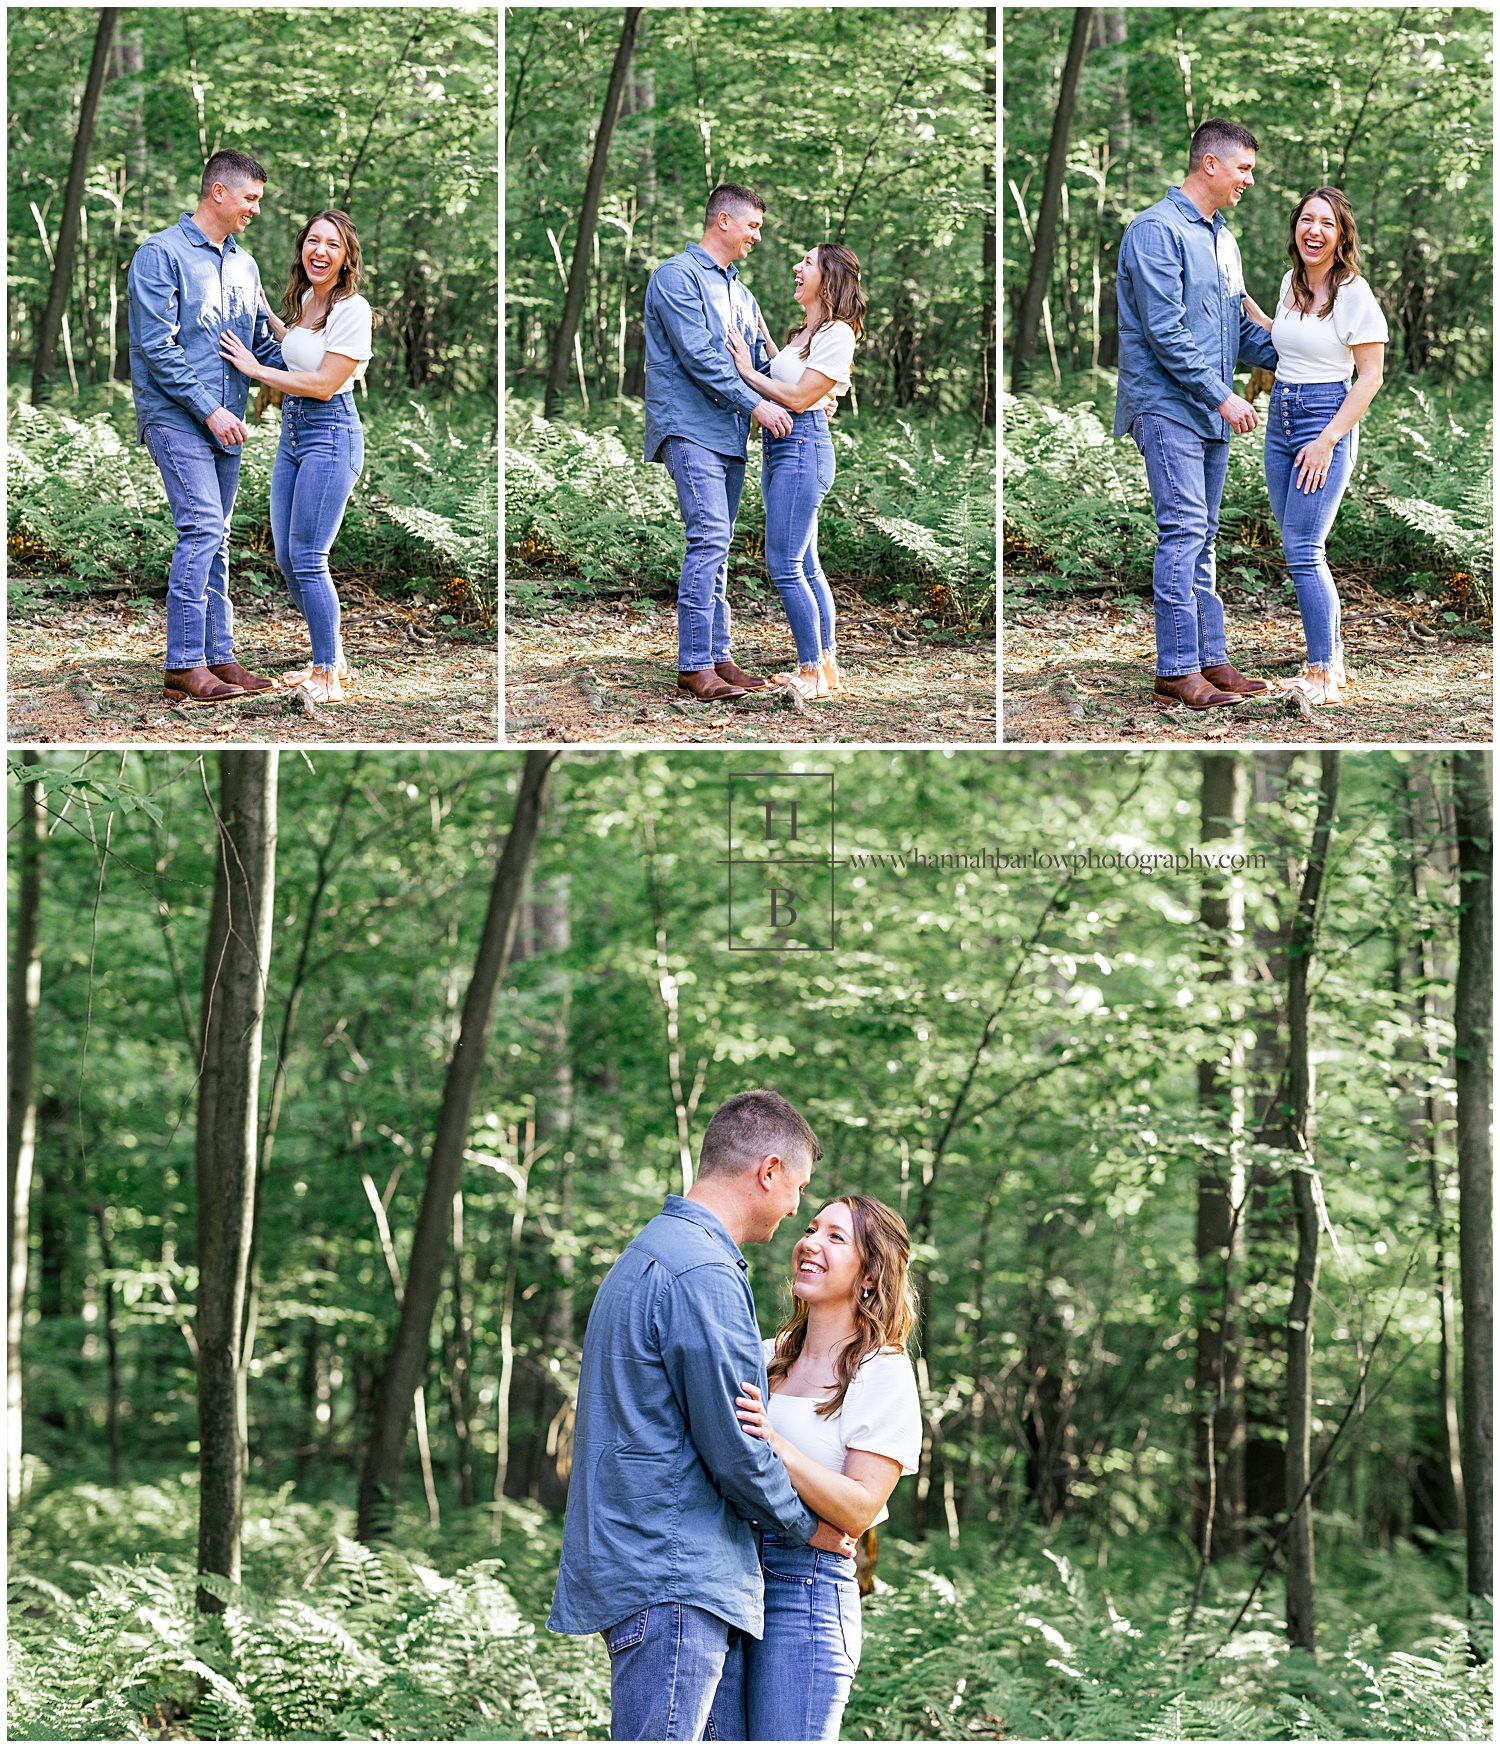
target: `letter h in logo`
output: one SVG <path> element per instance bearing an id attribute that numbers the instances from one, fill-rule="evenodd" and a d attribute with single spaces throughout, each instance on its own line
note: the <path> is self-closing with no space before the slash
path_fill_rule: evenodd
<path id="1" fill-rule="evenodd" d="M 730 773 L 728 779 L 729 854 L 727 858 L 728 948 L 732 951 L 832 951 L 834 947 L 834 778 L 831 772 L 779 773 Z"/>

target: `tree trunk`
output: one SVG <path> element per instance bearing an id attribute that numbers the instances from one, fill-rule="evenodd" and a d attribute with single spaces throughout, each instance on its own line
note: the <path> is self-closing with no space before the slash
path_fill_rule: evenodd
<path id="1" fill-rule="evenodd" d="M 1049 280 L 1058 214 L 1062 198 L 1067 151 L 1094 9 L 1075 7 L 1072 34 L 1061 82 L 1045 173 L 1043 193 L 1035 231 L 1030 270 L 1012 345 L 1011 392 L 1018 393 L 1024 385 L 1026 373 L 1035 351 L 1043 297 Z"/>
<path id="2" fill-rule="evenodd" d="M 36 339 L 31 386 L 31 402 L 36 407 L 48 398 L 58 340 L 71 287 L 74 259 L 94 132 L 116 24 L 121 8 L 100 8 L 91 65 L 80 111 L 54 256 L 52 280 Z"/>
<path id="3" fill-rule="evenodd" d="M 1239 1325 L 1246 1189 L 1242 1151 L 1244 1113 L 1243 1052 L 1238 1037 L 1234 995 L 1244 902 L 1227 875 L 1204 879 L 1199 915 L 1205 933 L 1203 982 L 1221 992 L 1219 1030 L 1236 1034 L 1228 1049 L 1230 1076 L 1224 1080 L 1220 1051 L 1199 1063 L 1199 1101 L 1207 1126 L 1224 1141 L 1223 1153 L 1206 1154 L 1198 1182 L 1196 1249 L 1200 1300 L 1194 1385 L 1199 1403 L 1194 1540 L 1205 1561 L 1237 1555 L 1242 1550 L 1244 1510 L 1244 1387 Z M 1246 769 L 1234 754 L 1214 754 L 1202 759 L 1200 840 L 1237 848 L 1246 817 Z"/>
<path id="4" fill-rule="evenodd" d="M 1492 1408 L 1493 1364 L 1493 1195 L 1490 1133 L 1492 977 L 1492 817 L 1487 753 L 1454 753 L 1453 784 L 1460 886 L 1459 959 L 1455 998 L 1455 1036 L 1458 1168 L 1460 1196 L 1460 1275 L 1463 1316 L 1463 1466 L 1467 1547 L 1467 1587 L 1475 1615 L 1493 1594 Z"/>
<path id="5" fill-rule="evenodd" d="M 198 1569 L 239 1583 L 244 1471 L 236 1386 L 254 1214 L 258 1092 L 275 889 L 278 753 L 227 750 L 220 754 L 220 797 L 215 891 L 205 956 L 196 1159 L 199 1286 L 197 1300 L 200 1519 Z M 200 1587 L 197 1605 L 202 1612 L 222 1612 L 225 1602 Z"/>
<path id="6" fill-rule="evenodd" d="M 561 323 L 555 337 L 544 403 L 545 418 L 557 417 L 567 381 L 570 356 L 582 311 L 599 210 L 613 136 L 643 7 L 625 8 L 621 37 L 610 77 L 579 218 Z"/>
<path id="7" fill-rule="evenodd" d="M 982 245 L 982 268 L 984 280 L 984 303 L 981 321 L 981 385 L 979 422 L 981 429 L 994 425 L 996 416 L 995 375 L 997 361 L 995 351 L 996 317 L 996 248 L 995 167 L 993 154 L 986 153 L 983 169 L 983 183 L 985 194 L 985 215 Z M 997 7 L 985 9 L 985 43 L 987 58 L 985 82 L 986 114 L 995 114 L 996 84 L 996 37 Z"/>
<path id="8" fill-rule="evenodd" d="M 1295 1508 L 1288 1541 L 1287 1628 L 1289 1643 L 1314 1653 L 1316 1649 L 1315 1562 L 1311 1496 L 1303 1497 L 1311 1475 L 1312 1374 L 1314 1305 L 1320 1257 L 1320 1196 L 1309 1139 L 1312 1099 L 1309 1035 L 1308 979 L 1316 938 L 1318 906 L 1326 868 L 1340 780 L 1340 753 L 1324 752 L 1320 757 L 1321 777 L 1317 817 L 1288 952 L 1288 1057 L 1286 1077 L 1287 1124 L 1292 1145 L 1302 1158 L 1291 1174 L 1298 1244 L 1288 1317 L 1286 1491 Z"/>
<path id="9" fill-rule="evenodd" d="M 450 1396 L 457 1453 L 460 1507 L 467 1509 L 474 1505 L 472 1469 L 470 1381 L 472 1346 L 472 1321 L 468 1291 L 463 1219 L 463 1200 L 461 1189 L 453 1199 L 453 1331 L 450 1352 Z"/>
<path id="10" fill-rule="evenodd" d="M 123 1477 L 123 1447 L 121 1421 L 121 1386 L 117 1330 L 115 1322 L 116 1295 L 112 1279 L 113 1261 L 108 1225 L 108 1212 L 101 1200 L 94 1207 L 103 1274 L 103 1323 L 106 1345 L 107 1375 L 106 1424 L 110 1456 L 110 1485 L 119 1488 Z"/>
<path id="11" fill-rule="evenodd" d="M 46 828 L 39 780 L 21 785 L 17 852 L 19 892 L 12 938 L 8 1053 L 8 1252 L 9 1264 L 7 1426 L 7 1493 L 12 1508 L 20 1501 L 23 1436 L 23 1378 L 21 1358 L 29 1255 L 29 1218 L 36 1135 L 35 1060 L 41 968 L 41 867 Z M 28 767 L 40 764 L 38 753 L 29 749 L 21 756 Z"/>
<path id="12" fill-rule="evenodd" d="M 357 1536 L 368 1543 L 390 1532 L 415 1393 L 425 1374 L 433 1317 L 441 1288 L 454 1197 L 460 1189 L 471 1116 L 501 978 L 510 955 L 527 874 L 542 815 L 548 776 L 555 753 L 528 753 L 525 760 L 510 830 L 497 865 L 456 1046 L 450 1062 L 409 1262 L 399 1323 L 377 1396 L 373 1428 L 360 1483 Z"/>

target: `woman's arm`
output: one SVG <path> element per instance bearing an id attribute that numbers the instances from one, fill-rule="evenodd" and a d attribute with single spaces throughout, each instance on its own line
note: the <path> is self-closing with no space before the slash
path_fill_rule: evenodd
<path id="1" fill-rule="evenodd" d="M 1314 490 L 1326 477 L 1336 443 L 1356 425 L 1368 408 L 1382 383 L 1384 343 L 1372 342 L 1352 346 L 1358 375 L 1338 412 L 1318 438 L 1299 451 L 1295 459 L 1299 471 L 1295 483 L 1298 490 Z"/>
<path id="2" fill-rule="evenodd" d="M 765 324 L 763 316 L 757 308 L 757 318 L 760 331 L 770 357 L 774 359 L 779 353 L 780 349 L 771 338 Z"/>
<path id="3" fill-rule="evenodd" d="M 1247 293 L 1242 300 L 1242 313 L 1269 334 L 1272 327 L 1272 320 L 1264 314 L 1254 300 Z"/>
<path id="4" fill-rule="evenodd" d="M 747 1432 L 766 1441 L 782 1459 L 795 1490 L 808 1508 L 852 1537 L 861 1536 L 879 1516 L 903 1471 L 900 1462 L 871 1452 L 852 1450 L 847 1454 L 844 1472 L 839 1474 L 814 1461 L 774 1430 L 756 1384 L 743 1384 L 744 1395 L 736 1399 L 736 1414 Z"/>
<path id="5" fill-rule="evenodd" d="M 327 352 L 317 371 L 296 371 L 280 370 L 263 364 L 231 333 L 221 335 L 221 354 L 236 368 L 248 377 L 293 395 L 327 401 L 344 388 L 356 373 L 359 361 L 335 352 Z"/>
<path id="6" fill-rule="evenodd" d="M 796 413 L 804 412 L 817 405 L 830 395 L 835 385 L 833 379 L 808 366 L 796 383 L 786 383 L 756 372 L 751 368 L 749 350 L 742 336 L 731 328 L 727 342 L 741 377 L 761 394 Z"/>

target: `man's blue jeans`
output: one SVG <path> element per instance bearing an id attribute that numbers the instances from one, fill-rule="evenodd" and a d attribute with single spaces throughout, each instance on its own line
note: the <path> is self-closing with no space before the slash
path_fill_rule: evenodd
<path id="1" fill-rule="evenodd" d="M 792 433 L 782 439 L 763 432 L 762 494 L 765 508 L 765 551 L 767 570 L 780 596 L 794 635 L 799 665 L 817 665 L 823 655 L 836 653 L 834 600 L 817 555 L 818 509 L 835 478 L 835 458 L 825 413 L 817 409 L 794 416 Z"/>
<path id="2" fill-rule="evenodd" d="M 738 1642 L 739 1635 L 722 1620 L 695 1606 L 666 1602 L 638 1611 L 602 1634 L 609 1652 L 611 1669 L 611 1740 L 643 1741 L 702 1740 L 732 1637 Z"/>
<path id="3" fill-rule="evenodd" d="M 709 1738 L 753 1742 L 837 1740 L 861 1652 L 862 1621 L 854 1559 L 804 1545 L 786 1546 L 772 1533 L 762 1539 L 762 1562 L 765 1587 L 764 1634 L 759 1641 L 743 1636 L 730 1650 L 708 1724 Z"/>
<path id="4" fill-rule="evenodd" d="M 1229 439 L 1210 440 L 1159 414 L 1143 414 L 1131 424 L 1131 434 L 1144 458 L 1159 531 L 1153 574 L 1157 677 L 1181 677 L 1227 661 L 1223 604 L 1216 591 L 1215 542 L 1229 455 Z"/>
<path id="5" fill-rule="evenodd" d="M 1265 440 L 1265 468 L 1271 507 L 1282 533 L 1284 555 L 1295 587 L 1306 638 L 1308 666 L 1328 670 L 1342 648 L 1340 599 L 1326 557 L 1326 544 L 1357 455 L 1357 427 L 1337 442 L 1325 484 L 1308 493 L 1296 487 L 1295 455 L 1318 437 L 1341 408 L 1349 390 L 1343 382 L 1276 385 L 1270 399 Z"/>
<path id="6" fill-rule="evenodd" d="M 228 593 L 228 540 L 242 451 L 221 449 L 204 433 L 189 432 L 162 425 L 149 425 L 143 434 L 145 445 L 160 470 L 178 536 L 168 575 L 166 670 L 175 671 L 227 663 L 234 659 L 233 612 Z"/>
<path id="7" fill-rule="evenodd" d="M 680 436 L 667 438 L 658 452 L 674 482 L 687 534 L 687 547 L 682 569 L 678 599 L 679 671 L 690 672 L 712 667 L 730 657 L 730 615 L 727 597 L 728 554 L 743 487 L 746 461 L 718 453 Z"/>
<path id="8" fill-rule="evenodd" d="M 339 601 L 329 568 L 329 554 L 364 461 L 364 438 L 352 396 L 341 393 L 325 402 L 289 394 L 283 404 L 281 437 L 271 482 L 270 513 L 276 558 L 292 599 L 309 626 L 314 666 L 334 669 L 341 654 Z"/>

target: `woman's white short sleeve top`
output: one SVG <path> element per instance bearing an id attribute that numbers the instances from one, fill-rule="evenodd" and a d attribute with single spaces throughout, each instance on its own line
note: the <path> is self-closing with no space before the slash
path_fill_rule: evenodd
<path id="1" fill-rule="evenodd" d="M 830 378 L 835 384 L 834 395 L 841 396 L 848 392 L 856 339 L 852 326 L 843 320 L 822 324 L 814 336 L 806 360 L 799 355 L 805 342 L 805 327 L 793 335 L 772 360 L 768 373 L 772 379 L 791 384 L 798 383 L 805 369 L 813 369 Z"/>
<path id="2" fill-rule="evenodd" d="M 372 338 L 373 320 L 371 306 L 363 297 L 356 295 L 336 301 L 329 313 L 324 328 L 316 331 L 302 326 L 290 328 L 280 346 L 288 370 L 317 371 L 330 351 L 359 361 L 353 376 L 341 393 L 352 393 L 352 384 L 364 376 L 368 360 L 373 356 Z M 310 290 L 304 297 L 304 305 L 312 294 Z"/>
<path id="3" fill-rule="evenodd" d="M 1292 275 L 1289 270 L 1283 279 L 1270 337 L 1278 355 L 1276 379 L 1285 384 L 1336 382 L 1350 383 L 1354 364 L 1352 346 L 1389 340 L 1387 321 L 1367 281 L 1361 276 L 1344 283 L 1339 289 L 1328 317 L 1296 313 L 1289 304 Z"/>
<path id="4" fill-rule="evenodd" d="M 900 1462 L 903 1476 L 917 1473 L 922 1437 L 921 1411 L 913 1367 L 905 1352 L 890 1348 L 865 1359 L 850 1384 L 839 1412 L 823 1418 L 815 1412 L 821 1399 L 772 1394 L 768 1402 L 769 1417 L 775 1430 L 809 1458 L 836 1473 L 842 1473 L 848 1450 L 868 1451 Z M 775 1340 L 763 1342 L 767 1364 L 775 1356 Z M 885 1521 L 889 1513 L 884 1506 L 875 1522 Z"/>

